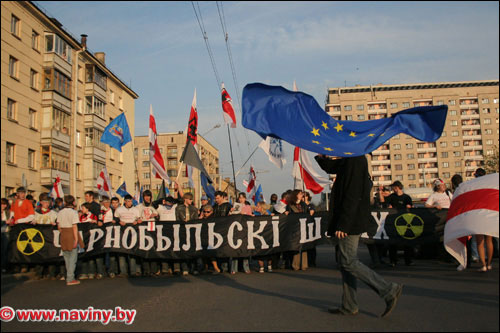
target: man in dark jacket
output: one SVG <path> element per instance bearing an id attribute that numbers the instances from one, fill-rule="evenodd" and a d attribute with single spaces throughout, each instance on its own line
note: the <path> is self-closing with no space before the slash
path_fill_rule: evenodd
<path id="1" fill-rule="evenodd" d="M 338 308 L 327 309 L 331 313 L 342 315 L 356 315 L 359 310 L 356 297 L 357 279 L 362 280 L 382 297 L 386 303 L 386 308 L 381 317 L 389 316 L 402 292 L 402 285 L 388 282 L 372 270 L 360 262 L 357 256 L 357 251 L 360 235 L 367 230 L 370 213 L 370 195 L 372 183 L 369 177 L 367 160 L 365 156 L 352 157 L 333 160 L 323 155 L 319 155 L 315 157 L 321 168 L 328 173 L 337 175 L 334 185 L 330 210 L 332 215 L 328 230 L 329 234 L 338 238 L 338 244 L 336 248 L 337 261 L 342 275 L 343 289 L 342 306 Z"/>

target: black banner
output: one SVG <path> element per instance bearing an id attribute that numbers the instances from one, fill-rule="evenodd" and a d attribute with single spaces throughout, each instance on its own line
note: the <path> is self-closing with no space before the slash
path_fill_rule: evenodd
<path id="1" fill-rule="evenodd" d="M 256 217 L 241 215 L 237 215 L 193 221 L 186 223 L 159 221 L 155 223 L 155 231 L 148 231 L 147 223 L 124 226 L 109 223 L 99 228 L 96 224 L 79 224 L 78 227 L 85 244 L 85 249 L 81 250 L 81 256 L 90 256 L 103 254 L 107 252 L 128 254 L 150 259 L 190 259 L 198 257 L 239 257 L 262 256 L 281 252 L 306 250 L 323 242 L 333 242 L 326 234 L 328 226 L 328 212 L 321 212 L 312 216 L 301 214 Z M 436 242 L 442 234 L 436 227 L 443 225 L 446 218 L 446 211 L 438 211 L 426 209 L 413 209 L 403 212 L 388 209 L 373 211 L 369 231 L 361 236 L 366 242 L 417 243 Z M 9 261 L 17 263 L 38 263 L 62 260 L 58 227 L 41 225 L 19 224 L 11 228 L 9 236 L 10 245 Z"/>

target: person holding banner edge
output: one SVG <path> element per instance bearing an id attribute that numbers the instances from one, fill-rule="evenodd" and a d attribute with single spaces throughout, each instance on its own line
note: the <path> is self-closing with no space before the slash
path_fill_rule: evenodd
<path id="1" fill-rule="evenodd" d="M 362 280 L 386 302 L 386 308 L 381 317 L 385 317 L 392 312 L 402 292 L 403 285 L 386 281 L 378 274 L 360 262 L 357 256 L 357 252 L 360 235 L 367 230 L 370 212 L 370 192 L 373 184 L 369 176 L 367 159 L 364 155 L 346 158 L 332 159 L 324 155 L 317 155 L 315 158 L 320 167 L 329 174 L 337 174 L 332 193 L 333 199 L 330 203 L 332 215 L 329 222 L 328 233 L 338 239 L 336 250 L 337 261 L 342 275 L 343 288 L 342 305 L 338 308 L 329 308 L 328 311 L 333 314 L 344 315 L 357 315 L 359 311 L 356 294 L 357 286 L 357 279 Z"/>

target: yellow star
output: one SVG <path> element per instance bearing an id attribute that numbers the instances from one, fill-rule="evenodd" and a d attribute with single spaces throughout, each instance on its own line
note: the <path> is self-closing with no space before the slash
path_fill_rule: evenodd
<path id="1" fill-rule="evenodd" d="M 339 123 L 338 122 L 335 128 L 337 131 L 338 132 L 343 131 L 343 125 L 342 125 Z"/>
<path id="2" fill-rule="evenodd" d="M 315 129 L 313 126 L 313 130 L 310 132 L 315 135 L 313 136 L 320 136 L 319 131 L 319 129 Z"/>
<path id="3" fill-rule="evenodd" d="M 356 133 L 353 131 L 351 131 L 350 136 L 352 137 L 356 137 Z"/>
<path id="4" fill-rule="evenodd" d="M 372 133 L 367 136 L 369 137 L 373 137 L 376 135 Z"/>
<path id="5" fill-rule="evenodd" d="M 322 122 L 322 126 L 323 126 L 325 130 L 328 130 L 328 125 L 324 122 Z"/>
<path id="6" fill-rule="evenodd" d="M 385 135 L 385 132 L 380 135 L 381 137 Z"/>
<path id="7" fill-rule="evenodd" d="M 334 150 L 328 147 L 323 148 L 328 151 L 332 151 Z"/>
<path id="8" fill-rule="evenodd" d="M 315 140 L 311 141 L 316 144 L 320 144 L 320 142 L 318 141 L 313 141 Z"/>
<path id="9" fill-rule="evenodd" d="M 350 152 L 346 152 L 343 154 L 348 155 L 352 155 L 354 154 Z"/>

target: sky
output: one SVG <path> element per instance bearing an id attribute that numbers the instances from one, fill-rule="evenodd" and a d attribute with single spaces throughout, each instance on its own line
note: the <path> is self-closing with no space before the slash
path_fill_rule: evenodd
<path id="1" fill-rule="evenodd" d="M 106 52 L 106 65 L 139 95 L 135 105 L 135 135 L 148 135 L 149 105 L 153 106 L 158 132 L 163 133 L 185 131 L 195 88 L 197 92 L 198 132 L 219 150 L 222 177 L 232 177 L 228 132 L 223 120 L 220 91 L 193 6 L 199 10 L 218 73 L 234 103 L 238 127 L 231 131 L 235 170 L 239 169 L 261 141 L 257 133 L 242 128 L 239 98 L 245 85 L 254 82 L 283 86 L 291 90 L 294 80 L 299 90 L 311 95 L 324 107 L 328 88 L 382 83 L 391 84 L 499 79 L 499 2 L 232 2 L 219 3 L 219 11 L 216 2 L 121 2 L 37 1 L 39 6 L 62 23 L 64 28 L 79 40 L 81 34 L 88 34 L 87 46 L 91 52 Z M 282 171 L 271 163 L 262 150 L 258 149 L 237 178 L 237 186 L 242 189 L 251 163 L 257 171 L 257 182 L 262 184 L 266 201 L 273 192 L 279 194 L 292 187 L 293 146 L 284 143 L 287 164 Z M 233 78 L 219 12 L 223 15 L 236 75 L 237 88 Z"/>

